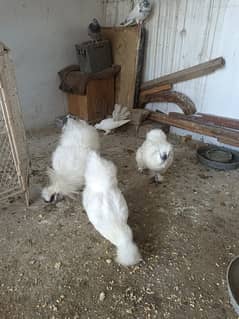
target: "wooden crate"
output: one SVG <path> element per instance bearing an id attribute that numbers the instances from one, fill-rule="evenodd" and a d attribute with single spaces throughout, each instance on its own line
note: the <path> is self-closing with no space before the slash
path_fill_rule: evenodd
<path id="1" fill-rule="evenodd" d="M 93 123 L 97 122 L 103 119 L 108 115 L 111 115 L 113 111 L 115 98 L 114 95 L 114 79 L 113 77 L 109 79 L 95 80 L 90 80 L 87 85 L 86 95 L 67 94 L 68 102 L 68 109 L 69 113 L 77 116 L 82 119 L 87 121 Z"/>

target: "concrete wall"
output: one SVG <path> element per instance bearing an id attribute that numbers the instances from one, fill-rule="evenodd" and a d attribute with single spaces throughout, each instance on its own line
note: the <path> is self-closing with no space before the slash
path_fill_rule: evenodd
<path id="1" fill-rule="evenodd" d="M 153 14 L 146 23 L 148 34 L 144 75 L 144 80 L 149 80 L 208 60 L 220 56 L 226 57 L 226 67 L 208 76 L 175 85 L 173 88 L 188 95 L 195 103 L 198 111 L 208 113 L 235 118 L 239 119 L 239 109 L 238 105 L 239 97 L 239 35 L 238 31 L 239 11 L 239 0 L 151 0 L 154 6 Z M 110 2 L 102 0 L 103 14 L 106 24 L 113 25 L 119 24 L 125 17 L 129 11 L 132 5 L 132 0 L 111 0 Z M 154 109 L 159 108 L 164 111 L 177 111 L 176 105 L 160 104 L 155 104 L 150 106 Z"/>
<path id="2" fill-rule="evenodd" d="M 65 113 L 66 109 L 66 103 L 64 94 L 58 90 L 59 81 L 57 72 L 65 66 L 76 62 L 76 57 L 74 44 L 83 41 L 87 39 L 87 26 L 92 17 L 96 17 L 101 18 L 101 12 L 100 1 L 96 0 L 49 0 L 7 0 L 1 1 L 0 8 L 0 41 L 4 42 L 12 51 L 12 56 L 15 63 L 17 81 L 26 128 L 42 127 L 52 122 L 56 117 Z"/>

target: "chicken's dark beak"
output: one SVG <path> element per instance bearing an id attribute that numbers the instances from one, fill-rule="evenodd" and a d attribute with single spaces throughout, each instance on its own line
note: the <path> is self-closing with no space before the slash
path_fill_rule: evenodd
<path id="1" fill-rule="evenodd" d="M 164 161 L 166 161 L 168 157 L 168 154 L 164 153 L 161 155 L 161 159 Z"/>
<path id="2" fill-rule="evenodd" d="M 49 203 L 53 203 L 55 200 L 55 195 L 57 194 L 52 194 L 49 200 L 44 199 L 44 202 Z"/>
<path id="3" fill-rule="evenodd" d="M 49 200 L 50 201 L 48 201 L 44 199 L 44 200 L 46 203 L 50 203 L 55 204 L 60 201 L 63 200 L 64 196 L 63 195 L 58 193 L 53 193 L 55 194 L 52 194 Z"/>

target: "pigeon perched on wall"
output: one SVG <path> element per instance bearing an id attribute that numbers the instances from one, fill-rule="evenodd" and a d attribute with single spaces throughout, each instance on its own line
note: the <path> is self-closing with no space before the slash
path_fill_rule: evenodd
<path id="1" fill-rule="evenodd" d="M 102 39 L 101 32 L 101 27 L 97 19 L 94 18 L 90 24 L 89 23 L 88 30 L 88 34 L 90 38 L 94 41 L 100 41 Z"/>
<path id="2" fill-rule="evenodd" d="M 125 21 L 121 23 L 121 25 L 126 26 L 138 24 L 142 24 L 145 19 L 150 15 L 152 8 L 151 4 L 150 4 L 149 0 L 139 0 L 138 4 L 137 4 L 129 14 Z"/>

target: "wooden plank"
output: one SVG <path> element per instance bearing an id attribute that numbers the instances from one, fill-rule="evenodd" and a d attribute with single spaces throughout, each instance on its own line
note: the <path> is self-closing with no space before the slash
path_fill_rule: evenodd
<path id="1" fill-rule="evenodd" d="M 203 120 L 206 120 L 213 124 L 223 126 L 225 127 L 239 130 L 239 120 L 237 119 L 224 117 L 212 115 L 210 114 L 200 113 L 194 114 L 199 117 Z"/>
<path id="2" fill-rule="evenodd" d="M 140 94 L 140 98 L 151 95 L 156 95 L 154 94 L 161 93 L 163 91 L 168 91 L 172 89 L 172 85 L 170 84 L 166 84 L 161 86 L 160 86 L 145 90 L 141 91 Z"/>
<path id="3" fill-rule="evenodd" d="M 147 82 L 143 83 L 140 90 L 144 90 L 152 88 L 160 85 L 169 84 L 173 84 L 189 80 L 203 76 L 212 73 L 218 69 L 223 67 L 225 65 L 225 61 L 223 57 L 219 57 L 219 58 L 214 59 L 207 62 L 203 63 L 172 73 Z"/>
<path id="4" fill-rule="evenodd" d="M 227 128 L 235 130 L 239 130 L 239 120 L 222 117 L 214 116 L 212 115 L 199 113 L 185 116 L 184 114 L 174 112 L 170 112 L 168 116 L 175 118 L 183 119 L 194 122 L 202 124 L 211 125 Z"/>
<path id="5" fill-rule="evenodd" d="M 135 91 L 134 102 L 134 106 L 138 105 L 140 96 L 140 90 L 142 82 L 143 71 L 144 65 L 144 61 L 146 38 L 146 30 L 143 24 L 139 27 L 141 28 L 140 35 L 138 50 L 137 54 L 138 56 L 137 57 L 136 76 Z"/>
<path id="6" fill-rule="evenodd" d="M 232 145 L 238 147 L 239 147 L 239 139 L 235 140 L 237 139 L 232 139 L 228 137 L 220 137 L 219 136 L 218 141 L 225 144 Z"/>
<path id="7" fill-rule="evenodd" d="M 184 94 L 180 92 L 172 91 L 163 91 L 157 94 L 146 96 L 140 100 L 140 104 L 139 107 L 143 107 L 148 103 L 152 103 L 156 102 L 161 103 L 163 102 L 172 103 L 176 104 L 184 113 L 188 115 L 192 114 L 196 112 L 196 108 L 195 105 L 191 99 Z"/>
<path id="8" fill-rule="evenodd" d="M 146 120 L 150 113 L 150 111 L 146 109 L 142 109 L 136 108 L 138 109 L 133 109 L 131 112 L 131 123 L 135 125 L 136 129 L 136 133 L 137 133 L 141 124 Z"/>
<path id="9" fill-rule="evenodd" d="M 111 41 L 113 57 L 113 63 L 117 64 L 121 66 L 121 71 L 116 78 L 116 82 L 115 103 L 121 104 L 130 108 L 134 107 L 134 101 L 135 95 L 137 74 L 138 58 L 138 50 L 141 37 L 141 30 L 137 25 L 132 27 L 102 27 L 102 33 L 103 37 Z"/>
<path id="10" fill-rule="evenodd" d="M 230 141 L 230 145 L 232 145 L 237 146 L 239 138 L 239 132 L 234 132 L 230 130 L 223 128 L 206 125 L 203 125 L 198 123 L 194 123 L 187 120 L 177 118 L 169 117 L 168 115 L 156 112 L 151 112 L 150 116 L 149 114 L 149 119 L 152 120 L 179 128 L 187 130 L 193 132 L 213 137 L 220 139 L 226 139 Z"/>

